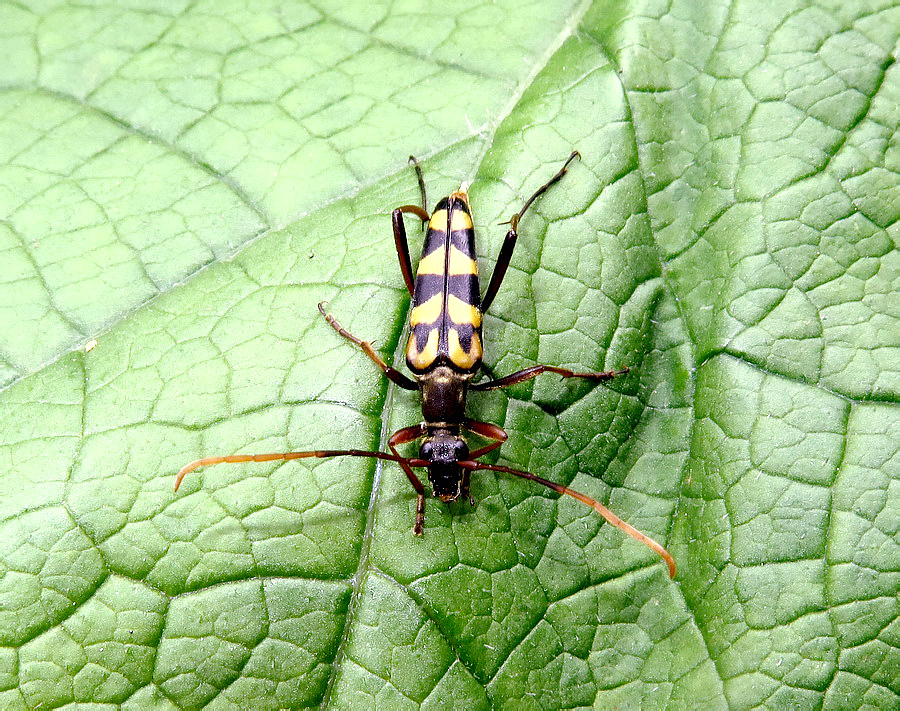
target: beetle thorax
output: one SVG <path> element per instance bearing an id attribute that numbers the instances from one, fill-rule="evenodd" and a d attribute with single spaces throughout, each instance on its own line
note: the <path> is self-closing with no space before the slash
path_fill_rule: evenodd
<path id="1" fill-rule="evenodd" d="M 465 417 L 464 410 L 469 380 L 471 376 L 458 373 L 444 365 L 435 368 L 431 371 L 417 377 L 421 394 L 423 419 L 426 423 L 455 425 L 461 422 Z"/>

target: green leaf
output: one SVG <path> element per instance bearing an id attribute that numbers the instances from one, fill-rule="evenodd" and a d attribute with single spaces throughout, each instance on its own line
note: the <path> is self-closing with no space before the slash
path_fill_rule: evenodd
<path id="1" fill-rule="evenodd" d="M 329 708 L 896 708 L 900 694 L 898 617 L 900 482 L 899 251 L 897 7 L 875 0 L 834 3 L 607 2 L 294 4 L 256 3 L 9 4 L 0 9 L 4 53 L 0 129 L 0 703 L 5 709 L 110 704 L 134 707 Z M 499 376 L 536 363 L 631 372 L 602 386 L 545 376 L 502 392 L 472 394 L 468 412 L 509 431 L 498 459 L 590 494 L 669 548 L 680 566 L 674 583 L 657 557 L 582 505 L 525 481 L 483 471 L 472 476 L 477 507 L 428 500 L 424 538 L 411 535 L 415 496 L 400 469 L 361 458 L 218 466 L 196 471 L 172 491 L 178 468 L 202 455 L 351 447 L 384 450 L 390 434 L 421 419 L 415 395 L 391 387 L 367 358 L 322 321 L 317 303 L 401 368 L 408 301 L 391 240 L 389 211 L 420 199 L 408 155 L 421 158 L 431 203 L 468 181 L 485 275 L 491 274 L 508 219 L 575 147 L 583 159 L 527 213 L 505 283 L 485 320 L 486 365 Z"/>

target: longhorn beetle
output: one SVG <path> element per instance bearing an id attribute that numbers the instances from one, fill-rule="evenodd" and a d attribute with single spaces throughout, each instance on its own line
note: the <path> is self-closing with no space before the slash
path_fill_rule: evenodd
<path id="1" fill-rule="evenodd" d="M 498 379 L 469 383 L 482 365 L 482 317 L 492 303 L 506 273 L 517 238 L 519 222 L 532 203 L 565 175 L 569 165 L 579 154 L 574 150 L 560 170 L 534 193 L 512 217 L 485 295 L 480 296 L 473 224 L 466 185 L 439 201 L 432 214 L 427 211 L 426 189 L 421 169 L 414 156 L 409 158 L 418 180 L 422 204 L 397 207 L 392 213 L 393 231 L 401 272 L 412 301 L 406 359 L 414 380 L 386 364 L 369 343 L 348 332 L 319 304 L 321 315 L 339 334 L 359 347 L 393 383 L 406 390 L 420 390 L 423 422 L 396 431 L 387 442 L 391 453 L 350 449 L 204 457 L 183 467 L 174 482 L 176 491 L 185 475 L 198 467 L 220 463 L 255 462 L 347 456 L 369 457 L 398 463 L 418 495 L 413 533 L 423 535 L 426 490 L 412 469 L 426 467 L 434 496 L 445 503 L 465 497 L 474 505 L 469 489 L 471 471 L 482 470 L 501 472 L 531 480 L 588 505 L 615 526 L 656 552 L 666 561 L 672 579 L 676 570 L 673 558 L 660 544 L 626 523 L 593 498 L 523 470 L 480 462 L 479 458 L 501 446 L 509 437 L 501 427 L 467 418 L 464 411 L 468 390 L 483 391 L 515 385 L 548 371 L 566 378 L 576 377 L 604 381 L 628 371 L 580 372 L 541 363 Z M 416 216 L 428 227 L 414 280 L 403 218 L 404 214 Z M 402 457 L 397 447 L 422 439 L 418 457 Z M 491 443 L 470 451 L 462 432 L 471 432 Z"/>

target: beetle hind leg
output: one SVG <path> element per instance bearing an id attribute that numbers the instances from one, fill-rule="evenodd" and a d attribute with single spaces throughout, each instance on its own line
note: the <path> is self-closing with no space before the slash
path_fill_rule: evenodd
<path id="1" fill-rule="evenodd" d="M 560 170 L 549 180 L 531 195 L 519 212 L 513 215 L 508 222 L 503 224 L 509 224 L 510 228 L 506 235 L 495 265 L 488 287 L 482 300 L 482 311 L 486 312 L 493 301 L 507 271 L 518 236 L 517 230 L 519 222 L 532 203 L 565 175 L 570 164 L 576 157 L 581 157 L 576 149 L 570 155 Z"/>

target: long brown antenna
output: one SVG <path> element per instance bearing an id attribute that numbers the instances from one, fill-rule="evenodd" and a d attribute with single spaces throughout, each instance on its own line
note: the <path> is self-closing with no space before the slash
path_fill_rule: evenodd
<path id="1" fill-rule="evenodd" d="M 669 570 L 670 578 L 674 579 L 676 574 L 676 565 L 671 555 L 664 547 L 617 516 L 606 507 L 594 499 L 586 495 L 554 482 L 542 478 L 528 472 L 500 465 L 492 465 L 474 461 L 462 461 L 458 464 L 465 469 L 474 470 L 487 470 L 507 473 L 539 483 L 561 494 L 568 495 L 589 506 L 601 515 L 606 521 L 620 529 L 633 538 L 647 546 L 663 558 L 667 564 Z"/>
<path id="2" fill-rule="evenodd" d="M 177 491 L 185 475 L 200 467 L 223 463 L 283 461 L 306 458 L 319 458 L 345 456 L 370 457 L 390 461 L 398 462 L 402 460 L 407 461 L 412 466 L 422 466 L 413 462 L 419 461 L 380 452 L 350 449 L 348 450 L 321 450 L 245 455 L 211 456 L 202 458 L 192 462 L 181 469 L 177 476 L 174 487 Z"/>

